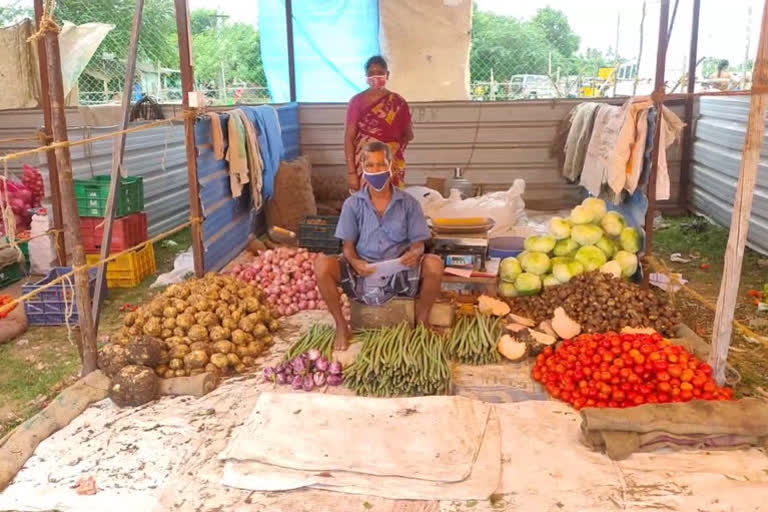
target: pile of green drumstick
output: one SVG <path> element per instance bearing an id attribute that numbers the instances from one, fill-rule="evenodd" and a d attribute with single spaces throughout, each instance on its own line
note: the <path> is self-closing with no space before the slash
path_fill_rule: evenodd
<path id="1" fill-rule="evenodd" d="M 444 338 L 421 325 L 413 330 L 405 322 L 395 327 L 382 328 L 366 330 L 356 334 L 355 338 L 363 343 L 361 351 L 354 362 L 344 370 L 345 384 L 359 395 L 381 397 L 431 395 L 448 393 L 451 376 L 450 363 Z"/>
<path id="2" fill-rule="evenodd" d="M 461 316 L 453 327 L 449 336 L 447 344 L 447 351 L 451 359 L 466 364 L 479 365 L 499 363 L 501 359 L 497 347 L 497 343 L 502 333 L 502 328 L 499 319 L 486 316 L 476 312 L 474 316 Z"/>
<path id="3" fill-rule="evenodd" d="M 284 360 L 291 360 L 307 352 L 311 349 L 315 349 L 319 350 L 323 357 L 330 361 L 333 354 L 333 347 L 335 336 L 335 329 L 331 326 L 319 324 L 315 324 L 295 342 L 285 354 Z"/>

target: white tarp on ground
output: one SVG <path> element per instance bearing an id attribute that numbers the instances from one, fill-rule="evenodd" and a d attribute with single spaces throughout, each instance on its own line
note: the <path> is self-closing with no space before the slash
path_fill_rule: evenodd
<path id="1" fill-rule="evenodd" d="M 34 32 L 34 24 L 28 19 L 16 25 L 0 29 L 0 92 L 0 109 L 31 108 L 39 106 L 40 88 L 39 67 L 36 43 L 28 43 L 28 39 Z M 59 34 L 59 41 L 63 87 L 66 97 L 76 85 L 79 77 L 106 36 L 115 26 L 98 22 L 79 25 L 65 22 Z"/>
<path id="2" fill-rule="evenodd" d="M 203 511 L 222 510 L 286 512 L 307 511 L 371 510 L 375 512 L 487 512 L 500 510 L 601 512 L 646 510 L 728 512 L 768 511 L 768 457 L 759 449 L 735 451 L 692 451 L 672 453 L 634 454 L 627 460 L 615 462 L 579 444 L 579 415 L 565 404 L 553 401 L 531 401 L 494 406 L 501 428 L 502 479 L 492 500 L 463 502 L 401 501 L 316 490 L 259 493 L 222 486 L 224 463 L 217 458 L 231 440 L 233 431 L 246 420 L 264 390 L 291 392 L 290 387 L 274 388 L 255 375 L 226 380 L 218 389 L 203 398 L 169 397 L 139 408 L 119 410 L 108 399 L 95 405 L 41 444 L 10 487 L 0 494 L 0 510 L 38 511 L 58 509 L 64 512 L 94 510 L 127 511 Z M 303 313 L 292 317 L 264 364 L 275 364 L 291 341 L 312 324 L 330 321 L 324 313 Z M 72 486 L 81 478 L 93 476 L 100 491 L 94 496 L 78 496 Z M 333 394 L 350 394 L 343 388 L 328 388 Z"/>
<path id="3" fill-rule="evenodd" d="M 380 45 L 391 69 L 391 76 L 388 88 L 403 96 L 408 102 L 469 100 L 469 60 L 471 37 L 472 0 L 387 0 L 379 2 L 380 20 Z"/>

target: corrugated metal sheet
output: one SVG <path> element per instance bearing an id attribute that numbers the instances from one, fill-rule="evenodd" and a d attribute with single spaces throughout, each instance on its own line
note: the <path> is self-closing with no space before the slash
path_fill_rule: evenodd
<path id="1" fill-rule="evenodd" d="M 183 125 L 179 122 L 129 134 L 126 138 L 124 169 L 129 176 L 143 176 L 144 185 L 145 209 L 147 213 L 149 234 L 153 236 L 185 222 L 190 214 L 187 187 L 187 172 Z M 106 139 L 85 145 L 70 148 L 75 179 L 86 179 L 93 176 L 110 174 L 113 139 Z M 42 122 L 42 111 L 38 109 L 0 111 L 0 139 L 33 136 Z M 67 109 L 68 137 L 72 141 L 109 133 L 115 130 L 115 126 L 92 128 L 84 125 L 83 118 L 77 109 Z M 42 154 L 14 161 L 9 166 L 10 171 L 19 171 L 24 163 L 35 165 L 45 174 L 46 193 L 49 194 L 46 157 Z M 0 145 L 0 152 L 4 153 L 40 146 L 35 140 Z"/>
<path id="2" fill-rule="evenodd" d="M 550 156 L 550 148 L 559 124 L 579 100 L 557 100 L 502 103 L 464 102 L 411 103 L 415 138 L 407 149 L 406 183 L 410 185 L 423 185 L 428 177 L 449 177 L 454 167 L 464 167 L 466 177 L 486 191 L 507 189 L 517 177 L 526 180 L 525 202 L 529 207 L 544 210 L 554 210 L 572 206 L 579 199 L 579 187 L 565 183 L 555 159 Z M 315 183 L 333 181 L 344 187 L 345 160 L 343 152 L 345 104 L 301 104 L 299 110 L 302 152 L 311 158 Z M 668 153 L 673 200 L 660 204 L 666 209 L 679 209 L 682 202 L 678 199 L 680 159 L 680 147 L 676 143 Z M 683 107 L 681 103 L 667 105 L 682 117 Z"/>
<path id="3" fill-rule="evenodd" d="M 723 98 L 703 97 L 699 99 L 699 117 L 696 124 L 692 174 L 692 203 L 695 211 L 706 215 L 725 227 L 730 225 L 737 180 L 739 175 L 743 146 L 745 141 L 750 99 L 746 97 L 727 97 Z M 768 144 L 768 135 L 763 143 L 748 235 L 748 246 L 764 254 L 768 254 Z"/>
<path id="4" fill-rule="evenodd" d="M 236 199 L 231 196 L 227 161 L 215 159 L 211 143 L 210 124 L 209 118 L 199 118 L 195 125 L 195 135 L 198 156 L 197 161 L 200 195 L 204 218 L 203 229 L 205 270 L 218 270 L 231 260 L 245 248 L 249 233 L 264 229 L 263 213 L 251 211 L 250 194 L 246 193 Z M 296 104 L 276 106 L 281 125 L 282 137 L 285 150 L 283 159 L 293 159 L 298 156 L 299 144 L 298 109 Z M 227 138 L 226 114 L 222 114 L 222 125 L 226 144 Z"/>

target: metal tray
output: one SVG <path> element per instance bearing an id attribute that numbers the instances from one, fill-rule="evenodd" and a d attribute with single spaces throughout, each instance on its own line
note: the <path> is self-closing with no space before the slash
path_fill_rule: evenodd
<path id="1" fill-rule="evenodd" d="M 434 224 L 431 218 L 427 218 L 428 227 L 436 234 L 459 234 L 486 233 L 494 227 L 495 221 L 490 218 L 485 218 L 483 223 L 479 224 L 467 225 L 443 226 L 438 226 Z"/>

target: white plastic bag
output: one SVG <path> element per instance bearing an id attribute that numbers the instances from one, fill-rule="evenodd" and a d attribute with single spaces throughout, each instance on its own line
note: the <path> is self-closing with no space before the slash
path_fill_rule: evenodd
<path id="1" fill-rule="evenodd" d="M 39 274 L 46 275 L 55 264 L 56 256 L 53 237 L 47 236 L 41 236 L 49 230 L 51 226 L 51 218 L 48 214 L 46 208 L 40 208 L 37 213 L 33 215 L 30 228 L 30 235 L 32 238 L 28 243 L 30 258 L 30 272 L 33 274 Z"/>
<path id="2" fill-rule="evenodd" d="M 194 273 L 194 260 L 191 248 L 175 257 L 173 270 L 160 275 L 154 283 L 149 287 L 152 288 L 174 284 L 181 282 L 189 275 Z"/>
<path id="3" fill-rule="evenodd" d="M 522 196 L 525 189 L 525 181 L 517 178 L 508 190 L 490 193 L 475 197 L 461 200 L 457 190 L 452 190 L 448 199 L 434 199 L 422 205 L 426 217 L 438 218 L 486 217 L 494 220 L 495 224 L 488 234 L 492 237 L 510 234 L 515 226 L 527 224 L 525 206 Z"/>

